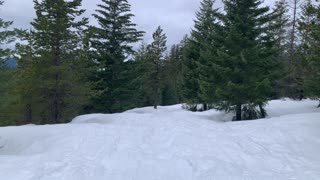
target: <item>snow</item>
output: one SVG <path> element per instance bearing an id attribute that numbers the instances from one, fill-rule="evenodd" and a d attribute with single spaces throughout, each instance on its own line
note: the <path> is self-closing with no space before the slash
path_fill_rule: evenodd
<path id="1" fill-rule="evenodd" d="M 303 101 L 278 100 L 270 102 L 268 108 L 269 118 L 255 121 L 237 122 L 228 122 L 233 115 L 215 111 L 199 112 L 194 113 L 183 110 L 180 105 L 165 107 L 154 110 L 150 107 L 130 110 L 124 113 L 108 115 L 100 114 L 87 115 L 76 117 L 70 124 L 58 125 L 7 127 L 0 128 L 0 179 L 13 180 L 146 180 L 253 180 L 298 180 L 302 179 L 315 180 L 320 180 L 320 109 L 315 108 L 319 102 L 308 100 Z"/>

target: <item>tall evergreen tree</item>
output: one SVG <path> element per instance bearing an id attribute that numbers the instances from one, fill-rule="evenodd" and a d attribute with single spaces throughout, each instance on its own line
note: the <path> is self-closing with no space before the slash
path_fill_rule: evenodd
<path id="1" fill-rule="evenodd" d="M 167 48 L 166 47 L 167 38 L 160 26 L 159 26 L 153 34 L 153 42 L 148 45 L 142 45 L 138 51 L 135 56 L 135 61 L 137 64 L 136 69 L 137 73 L 135 78 L 139 83 L 137 91 L 140 92 L 138 96 L 142 98 L 143 104 L 145 106 L 154 106 L 155 110 L 161 103 L 161 96 L 163 91 L 164 83 L 164 72 L 165 62 L 166 58 L 164 54 Z"/>
<path id="2" fill-rule="evenodd" d="M 218 49 L 222 46 L 222 42 L 224 38 L 223 35 L 223 28 L 221 23 L 221 19 L 222 15 L 218 11 L 218 9 L 213 9 L 213 3 L 210 9 L 210 18 L 206 20 L 208 25 L 202 27 L 206 32 L 206 39 L 200 42 L 200 55 L 199 60 L 197 64 L 199 71 L 199 78 L 200 92 L 200 96 L 206 104 L 213 104 L 217 101 L 216 92 L 216 86 L 220 83 L 218 78 L 219 74 L 216 74 L 218 66 L 216 66 L 217 61 L 219 61 L 218 56 Z"/>
<path id="3" fill-rule="evenodd" d="M 196 14 L 195 26 L 191 33 L 191 37 L 189 38 L 184 51 L 183 70 L 184 81 L 183 86 L 183 95 L 185 100 L 190 104 L 206 104 L 206 102 L 201 95 L 200 84 L 199 85 L 200 77 L 200 73 L 206 71 L 206 69 L 202 69 L 207 66 L 207 58 L 201 58 L 201 52 L 206 51 L 208 47 L 211 47 L 212 40 L 213 37 L 211 33 L 215 27 L 215 23 L 217 16 L 218 9 L 214 9 L 214 1 L 210 0 L 202 0 L 200 10 Z"/>
<path id="4" fill-rule="evenodd" d="M 320 99 L 320 55 L 319 51 L 320 41 L 320 6 L 318 2 L 314 5 L 309 1 L 304 5 L 302 19 L 300 20 L 299 27 L 300 34 L 304 35 L 303 36 L 302 53 L 305 58 L 305 63 L 302 65 L 306 65 L 305 77 L 305 81 L 304 83 L 306 92 L 309 97 L 316 99 Z M 320 108 L 320 103 L 319 106 Z"/>
<path id="5" fill-rule="evenodd" d="M 38 118 L 40 118 L 39 112 L 35 112 L 39 109 L 36 106 L 36 101 L 37 97 L 40 93 L 36 91 L 38 87 L 34 85 L 38 83 L 36 80 L 37 76 L 34 71 L 35 69 L 35 65 L 34 61 L 35 55 L 35 50 L 32 46 L 33 43 L 30 32 L 22 31 L 19 36 L 20 36 L 21 40 L 26 41 L 28 45 L 23 45 L 19 43 L 16 46 L 16 52 L 20 56 L 16 58 L 18 62 L 17 71 L 15 75 L 16 82 L 15 87 L 14 93 L 19 95 L 19 99 L 17 103 L 14 107 L 18 113 L 16 117 L 12 117 L 17 120 L 16 121 L 17 124 L 28 124 L 35 123 L 33 117 L 35 116 Z M 34 115 L 38 113 L 38 116 Z"/>
<path id="6" fill-rule="evenodd" d="M 272 20 L 268 7 L 262 7 L 263 1 L 257 0 L 224 0 L 225 10 L 225 15 L 222 19 L 224 30 L 221 36 L 225 39 L 222 46 L 218 51 L 218 57 L 215 63 L 215 71 L 216 78 L 220 83 L 216 83 L 216 89 L 217 103 L 219 108 L 224 110 L 236 112 L 235 120 L 250 119 L 261 117 L 265 117 L 266 113 L 263 107 L 270 96 L 272 89 L 271 83 L 276 77 L 278 65 L 275 55 L 275 39 L 270 35 L 268 23 Z M 260 107 L 260 112 L 256 110 L 256 106 Z"/>
<path id="7" fill-rule="evenodd" d="M 298 34 L 300 38 L 301 43 L 300 43 L 302 46 L 307 44 L 309 40 L 311 33 L 311 27 L 314 22 L 316 18 L 316 14 L 314 12 L 314 5 L 312 2 L 312 0 L 306 0 L 305 3 L 302 4 L 300 15 L 298 21 Z"/>
<path id="8" fill-rule="evenodd" d="M 270 22 L 270 29 L 273 33 L 274 37 L 277 41 L 276 46 L 279 50 L 281 53 L 279 58 L 283 61 L 286 55 L 285 53 L 288 53 L 288 43 L 289 45 L 288 39 L 288 35 L 290 24 L 290 18 L 288 14 L 289 12 L 289 6 L 287 0 L 277 0 L 274 7 L 272 13 L 273 18 Z"/>
<path id="9" fill-rule="evenodd" d="M 154 55 L 150 49 L 151 45 L 142 44 L 134 56 L 135 73 L 134 78 L 135 94 L 137 105 L 135 106 L 141 107 L 150 106 L 154 106 L 154 95 L 157 94 L 154 87 L 160 87 L 160 91 L 161 95 L 158 94 L 159 102 L 162 106 L 177 104 L 182 102 L 181 92 L 182 72 L 181 74 L 182 62 L 182 53 L 184 46 L 184 42 L 177 45 L 173 45 L 168 55 L 165 56 L 164 53 L 161 53 L 161 57 L 159 61 L 155 63 L 154 59 Z M 160 73 L 157 73 L 157 66 L 159 67 Z M 163 45 L 163 52 L 166 48 Z"/>
<path id="10" fill-rule="evenodd" d="M 301 2 L 301 5 L 297 4 L 297 10 L 301 10 L 299 14 L 297 12 L 296 22 L 295 38 L 294 49 L 292 50 L 293 54 L 292 61 L 287 67 L 289 74 L 287 78 L 288 86 L 286 89 L 290 98 L 302 100 L 305 96 L 304 81 L 306 77 L 309 72 L 307 62 L 306 60 L 309 52 L 307 47 L 309 36 L 309 29 L 314 17 L 309 11 L 312 4 L 311 0 L 307 0 L 304 2 L 298 1 L 296 2 L 298 3 Z"/>
<path id="11" fill-rule="evenodd" d="M 99 27 L 91 27 L 91 44 L 93 49 L 92 58 L 97 64 L 97 69 L 94 74 L 95 90 L 98 94 L 93 98 L 92 107 L 93 111 L 98 112 L 103 112 L 112 113 L 122 111 L 128 109 L 131 103 L 127 101 L 131 98 L 131 92 L 128 86 L 131 80 L 128 73 L 128 70 L 131 66 L 131 62 L 126 61 L 134 52 L 132 44 L 140 40 L 144 32 L 136 30 L 136 24 L 132 23 L 132 17 L 134 16 L 130 11 L 130 6 L 127 0 L 102 0 L 102 4 L 98 5 L 99 9 L 96 10 L 96 14 L 93 15 L 99 23 Z"/>
<path id="12" fill-rule="evenodd" d="M 276 41 L 275 47 L 278 50 L 277 57 L 278 62 L 284 67 L 284 71 L 281 79 L 275 82 L 273 97 L 277 98 L 284 97 L 292 96 L 293 92 L 292 88 L 290 87 L 292 83 L 290 80 L 291 75 L 290 70 L 289 60 L 290 42 L 289 38 L 290 26 L 289 8 L 289 4 L 288 4 L 287 0 L 277 0 L 272 11 L 272 15 L 273 19 L 271 20 L 269 25 L 270 27 L 270 33 Z"/>
<path id="13" fill-rule="evenodd" d="M 151 98 L 153 101 L 154 110 L 158 108 L 156 107 L 160 104 L 161 96 L 161 90 L 163 82 L 162 78 L 163 74 L 163 68 L 165 60 L 165 58 L 164 54 L 167 49 L 166 45 L 167 39 L 166 35 L 163 33 L 163 29 L 159 26 L 155 32 L 153 34 L 153 41 L 149 47 L 148 45 L 148 52 L 151 63 L 150 63 L 147 81 L 149 81 L 151 89 Z"/>
<path id="14" fill-rule="evenodd" d="M 134 54 L 133 59 L 134 65 L 132 69 L 133 73 L 133 77 L 132 84 L 135 90 L 132 96 L 134 97 L 133 101 L 135 105 L 135 107 L 141 107 L 152 106 L 153 104 L 152 100 L 150 99 L 150 95 L 146 95 L 151 92 L 150 87 L 145 85 L 145 79 L 149 78 L 148 77 L 148 73 L 144 73 L 148 71 L 150 61 L 149 60 L 148 45 L 143 42 L 142 43 L 138 49 Z"/>
<path id="15" fill-rule="evenodd" d="M 182 72 L 182 61 L 184 45 L 183 43 L 178 43 L 180 44 L 174 45 L 171 47 L 170 52 L 165 62 L 164 67 L 163 79 L 164 83 L 164 88 L 162 94 L 162 105 L 171 105 L 175 104 L 182 103 L 181 89 L 182 79 L 183 81 Z"/>
<path id="16" fill-rule="evenodd" d="M 15 31 L 9 30 L 8 28 L 12 25 L 13 21 L 6 21 L 1 18 L 0 19 L 0 125 L 7 125 L 11 123 L 12 122 L 8 122 L 8 116 L 14 113 L 8 108 L 8 107 L 12 100 L 12 96 L 10 94 L 12 87 L 12 85 L 14 69 L 8 67 L 7 62 L 7 61 L 12 53 L 10 47 L 9 49 L 9 44 L 14 41 Z M 0 1 L 0 6 L 2 6 L 4 2 L 5 1 Z"/>
<path id="17" fill-rule="evenodd" d="M 297 34 L 298 16 L 298 12 L 302 1 L 300 0 L 291 0 L 292 8 L 292 16 L 291 27 L 292 25 L 290 32 L 289 55 L 289 64 L 291 65 L 294 61 L 296 47 L 297 39 Z"/>
<path id="18" fill-rule="evenodd" d="M 299 34 L 298 30 L 300 15 L 299 13 L 301 9 L 303 3 L 308 1 L 295 0 L 291 0 L 290 2 L 292 15 L 291 22 L 291 27 L 289 33 L 289 43 L 288 60 L 288 64 L 286 67 L 288 74 L 286 78 L 286 88 L 287 96 L 294 99 L 298 99 L 302 100 L 304 96 L 303 83 L 303 70 L 302 61 L 300 61 L 304 58 L 300 56 L 301 40 L 304 40 L 303 39 Z"/>
<path id="19" fill-rule="evenodd" d="M 33 28 L 29 35 L 31 44 L 27 45 L 35 51 L 30 51 L 25 55 L 23 55 L 21 61 L 26 61 L 32 59 L 31 72 L 26 71 L 35 84 L 32 92 L 35 98 L 30 101 L 33 104 L 25 103 L 31 105 L 30 109 L 36 109 L 37 113 L 32 114 L 33 123 L 61 123 L 70 121 L 72 117 L 80 113 L 82 107 L 86 100 L 86 93 L 87 89 L 85 86 L 86 82 L 80 79 L 78 66 L 81 62 L 81 54 L 79 50 L 83 49 L 82 40 L 82 36 L 85 28 L 88 22 L 87 18 L 80 18 L 85 11 L 80 8 L 81 4 L 81 0 L 63 1 L 65 0 L 44 0 L 42 1 L 34 0 L 36 13 L 36 17 L 31 24 Z M 29 91 L 29 88 L 24 89 Z"/>

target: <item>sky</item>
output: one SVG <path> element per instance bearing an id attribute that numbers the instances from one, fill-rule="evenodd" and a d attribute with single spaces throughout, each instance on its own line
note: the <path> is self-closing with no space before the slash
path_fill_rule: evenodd
<path id="1" fill-rule="evenodd" d="M 128 0 L 132 6 L 131 8 L 132 12 L 135 16 L 133 22 L 138 25 L 137 29 L 147 32 L 145 35 L 144 40 L 146 43 L 150 43 L 152 34 L 160 24 L 168 38 L 168 45 L 179 43 L 184 35 L 188 34 L 194 24 L 195 13 L 199 8 L 200 4 L 200 0 Z M 5 0 L 4 5 L 0 9 L 0 17 L 6 20 L 14 21 L 14 27 L 21 28 L 30 28 L 30 23 L 35 16 L 33 5 L 33 0 Z M 89 17 L 93 14 L 97 4 L 101 3 L 101 0 L 83 0 L 83 8 L 86 9 L 86 16 L 90 18 L 90 23 L 95 24 L 94 18 Z M 274 0 L 265 0 L 265 4 L 272 5 Z M 222 5 L 221 0 L 217 0 L 216 7 L 221 7 Z"/>

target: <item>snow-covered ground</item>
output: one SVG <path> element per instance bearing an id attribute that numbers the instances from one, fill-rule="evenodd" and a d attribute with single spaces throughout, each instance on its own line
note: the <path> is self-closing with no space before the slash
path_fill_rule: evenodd
<path id="1" fill-rule="evenodd" d="M 150 108 L 135 109 L 121 114 L 107 115 L 100 114 L 80 116 L 74 119 L 72 123 L 64 125 L 28 126 L 0 128 L 0 180 L 7 180 L 271 180 L 320 180 L 320 109 L 316 108 L 318 102 L 308 100 L 301 102 L 279 100 L 270 102 L 268 108 L 270 118 L 256 121 L 236 122 L 224 122 L 231 119 L 232 115 L 214 111 L 199 113 L 188 112 L 181 109 L 181 105 L 162 107 L 158 110 Z"/>

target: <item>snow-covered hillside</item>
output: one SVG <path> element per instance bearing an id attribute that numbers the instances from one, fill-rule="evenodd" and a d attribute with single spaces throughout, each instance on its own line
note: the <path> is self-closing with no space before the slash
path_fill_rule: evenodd
<path id="1" fill-rule="evenodd" d="M 0 130 L 0 179 L 7 180 L 271 180 L 320 180 L 320 109 L 315 108 L 319 102 L 307 100 L 302 102 L 286 101 L 270 101 L 268 108 L 270 118 L 256 121 L 236 122 L 224 122 L 231 119 L 232 115 L 214 111 L 199 113 L 188 112 L 181 109 L 181 105 L 162 107 L 157 111 L 150 108 L 135 109 L 124 113 L 111 115 L 86 115 L 75 118 L 72 123 L 65 125 L 7 127 Z"/>

